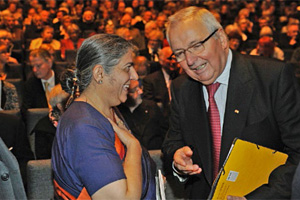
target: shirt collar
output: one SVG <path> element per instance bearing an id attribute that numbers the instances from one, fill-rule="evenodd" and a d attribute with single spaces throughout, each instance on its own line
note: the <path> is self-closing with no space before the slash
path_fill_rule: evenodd
<path id="1" fill-rule="evenodd" d="M 53 70 L 50 71 L 52 71 L 52 75 L 48 80 L 42 79 L 41 80 L 43 85 L 45 83 L 43 82 L 48 82 L 50 87 L 50 88 L 54 87 L 55 83 L 55 74 Z"/>
<path id="2" fill-rule="evenodd" d="M 232 60 L 232 52 L 229 48 L 229 51 L 226 64 L 224 69 L 220 76 L 217 78 L 215 82 L 218 82 L 222 84 L 228 85 L 230 73 L 231 66 Z"/>

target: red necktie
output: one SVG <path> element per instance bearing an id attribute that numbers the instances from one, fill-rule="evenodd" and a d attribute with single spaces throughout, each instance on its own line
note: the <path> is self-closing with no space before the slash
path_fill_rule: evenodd
<path id="1" fill-rule="evenodd" d="M 210 122 L 211 130 L 213 142 L 213 154 L 214 158 L 213 160 L 214 162 L 213 171 L 214 179 L 217 175 L 219 170 L 220 148 L 221 150 L 221 132 L 220 117 L 216 102 L 215 101 L 214 97 L 215 93 L 219 87 L 221 83 L 213 83 L 215 84 L 208 85 L 206 86 L 208 93 L 209 99 L 208 97 L 209 105 L 208 111 Z"/>

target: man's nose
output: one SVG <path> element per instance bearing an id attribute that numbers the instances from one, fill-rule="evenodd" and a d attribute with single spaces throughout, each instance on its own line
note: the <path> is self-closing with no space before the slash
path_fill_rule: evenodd
<path id="1" fill-rule="evenodd" d="M 192 53 L 188 51 L 186 51 L 185 54 L 186 61 L 188 66 L 193 66 L 196 60 L 197 60 L 197 56 Z"/>

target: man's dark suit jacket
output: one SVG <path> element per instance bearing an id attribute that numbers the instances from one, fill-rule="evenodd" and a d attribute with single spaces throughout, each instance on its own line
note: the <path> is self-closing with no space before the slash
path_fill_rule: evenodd
<path id="1" fill-rule="evenodd" d="M 300 107 L 299 88 L 290 70 L 288 65 L 282 62 L 259 57 L 252 57 L 243 55 L 233 52 L 233 57 L 229 81 L 222 136 L 220 159 L 220 165 L 223 164 L 229 150 L 233 141 L 236 137 L 283 152 L 288 153 L 289 157 L 286 165 L 277 168 L 270 176 L 270 183 L 260 187 L 253 192 L 246 196 L 246 198 L 273 199 L 290 198 L 292 178 L 299 160 L 300 154 Z M 182 76 L 172 82 L 172 100 L 171 105 L 170 128 L 168 132 L 162 149 L 169 167 L 176 150 L 184 146 L 189 145 L 193 147 L 193 162 L 197 164 L 202 168 L 202 172 L 198 175 L 190 176 L 186 185 L 191 189 L 190 198 L 203 199 L 207 198 L 213 182 L 213 166 L 212 141 L 207 112 L 205 102 L 203 97 L 202 84 L 186 76 Z"/>
<path id="2" fill-rule="evenodd" d="M 41 79 L 39 79 L 34 76 L 33 76 L 27 80 L 25 84 L 24 97 L 22 109 L 24 111 L 30 108 L 46 108 L 49 106 L 48 105 L 45 92 L 42 84 Z M 59 82 L 59 76 L 56 72 L 55 74 L 55 84 L 58 84 Z"/>
<path id="3" fill-rule="evenodd" d="M 155 101 L 159 106 L 161 108 L 164 115 L 166 118 L 169 114 L 169 104 L 170 104 L 168 91 L 165 80 L 162 70 L 160 70 L 150 74 L 143 79 L 143 98 Z"/>
<path id="4" fill-rule="evenodd" d="M 164 118 L 162 113 L 154 101 L 144 99 L 140 105 L 132 112 L 129 109 L 126 105 L 122 104 L 118 107 L 121 113 L 133 134 L 141 143 L 147 150 L 160 149 L 164 140 L 168 127 L 167 122 Z"/>

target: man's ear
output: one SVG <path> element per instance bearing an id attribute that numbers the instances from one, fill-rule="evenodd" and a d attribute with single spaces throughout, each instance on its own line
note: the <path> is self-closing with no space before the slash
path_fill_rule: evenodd
<path id="1" fill-rule="evenodd" d="M 95 65 L 93 69 L 93 79 L 98 83 L 102 81 L 103 77 L 104 70 L 102 66 L 103 65 Z"/>
<path id="2" fill-rule="evenodd" d="M 217 32 L 219 32 L 219 39 L 221 43 L 223 49 L 227 49 L 229 47 L 229 43 L 228 38 L 226 34 L 223 29 L 221 29 Z"/>

